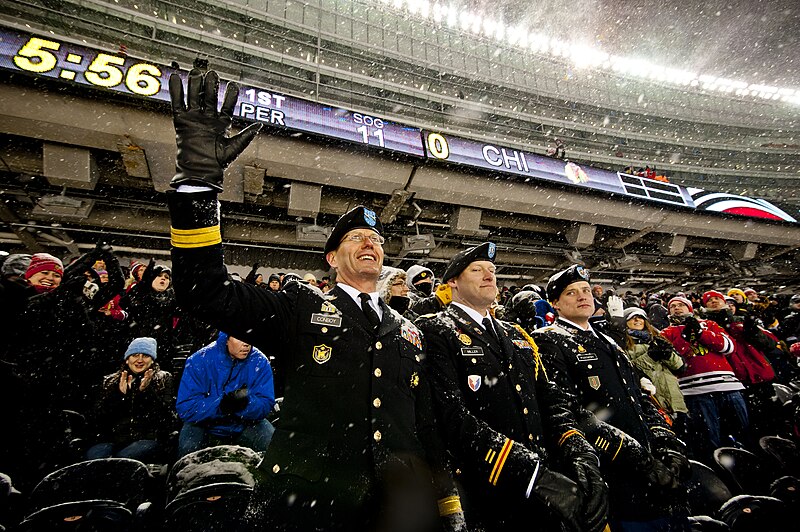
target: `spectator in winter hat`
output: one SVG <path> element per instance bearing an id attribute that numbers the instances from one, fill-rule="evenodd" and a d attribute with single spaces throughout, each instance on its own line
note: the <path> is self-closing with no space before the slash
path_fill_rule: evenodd
<path id="1" fill-rule="evenodd" d="M 23 277 L 31 261 L 31 255 L 27 254 L 10 254 L 3 263 L 1 271 L 3 278 L 8 279 L 15 279 Z"/>
<path id="2" fill-rule="evenodd" d="M 413 265 L 406 271 L 406 282 L 412 293 L 421 297 L 426 297 L 432 294 L 435 279 L 432 270 L 422 265 Z"/>
<path id="3" fill-rule="evenodd" d="M 276 292 L 280 291 L 281 285 L 281 277 L 277 274 L 274 273 L 269 276 L 268 281 L 268 286 L 271 291 Z"/>
<path id="4" fill-rule="evenodd" d="M 44 292 L 52 290 L 58 287 L 61 282 L 63 274 L 63 265 L 61 261 L 52 255 L 45 253 L 38 253 L 31 256 L 31 261 L 25 273 L 25 277 L 29 284 L 35 288 L 38 292 Z"/>
<path id="5" fill-rule="evenodd" d="M 734 340 L 714 321 L 696 318 L 693 314 L 693 306 L 687 298 L 676 295 L 668 303 L 671 325 L 662 331 L 662 335 L 669 340 L 686 364 L 686 370 L 678 379 L 689 412 L 687 428 L 692 437 L 687 442 L 693 450 L 695 459 L 705 462 L 713 461 L 713 451 L 720 446 L 730 444 L 727 438 L 730 434 L 739 441 L 748 438 L 749 416 L 747 406 L 742 393 L 744 386 L 736 376 L 728 358 L 735 348 Z"/>
<path id="6" fill-rule="evenodd" d="M 744 292 L 749 302 L 757 302 L 761 299 L 760 298 L 758 294 L 754 289 L 750 288 L 745 288 Z"/>
<path id="7" fill-rule="evenodd" d="M 747 302 L 747 297 L 742 289 L 736 288 L 731 288 L 727 293 L 727 295 L 733 297 L 736 303 L 740 305 Z"/>
<path id="8" fill-rule="evenodd" d="M 139 337 L 131 341 L 123 356 L 123 363 L 118 371 L 104 378 L 96 410 L 98 425 L 97 443 L 87 451 L 87 459 L 114 457 L 134 459 L 149 463 L 165 460 L 170 433 L 177 428 L 177 418 L 173 405 L 173 381 L 170 373 L 160 370 L 157 361 L 157 342 L 153 337 Z"/>

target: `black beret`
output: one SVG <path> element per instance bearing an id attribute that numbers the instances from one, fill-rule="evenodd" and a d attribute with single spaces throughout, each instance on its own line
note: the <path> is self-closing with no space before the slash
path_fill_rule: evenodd
<path id="1" fill-rule="evenodd" d="M 363 228 L 372 229 L 380 235 L 384 234 L 381 222 L 374 211 L 362 205 L 360 205 L 346 213 L 339 218 L 325 244 L 324 253 L 325 257 L 331 251 L 337 249 L 343 238 L 350 230 Z"/>
<path id="2" fill-rule="evenodd" d="M 567 286 L 573 283 L 581 281 L 590 282 L 589 271 L 581 265 L 573 265 L 568 268 L 555 274 L 549 278 L 546 288 L 547 298 L 551 303 L 559 298 L 562 293 Z"/>
<path id="3" fill-rule="evenodd" d="M 476 261 L 489 261 L 493 263 L 496 255 L 496 245 L 491 242 L 486 242 L 479 245 L 469 248 L 458 253 L 450 260 L 441 281 L 445 282 L 456 277 L 467 268 L 468 265 Z"/>

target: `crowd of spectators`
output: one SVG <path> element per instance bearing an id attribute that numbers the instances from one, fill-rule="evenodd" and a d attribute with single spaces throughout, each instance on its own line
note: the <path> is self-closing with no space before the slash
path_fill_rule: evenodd
<path id="1" fill-rule="evenodd" d="M 110 247 L 101 243 L 66 266 L 56 257 L 46 253 L 4 256 L 0 283 L 3 341 L 0 354 L 3 402 L 19 407 L 3 411 L 5 436 L 0 454 L 0 472 L 11 475 L 19 488 L 30 489 L 47 474 L 63 466 L 87 459 L 127 456 L 146 463 L 173 464 L 180 456 L 226 442 L 265 452 L 272 436 L 276 402 L 282 394 L 279 364 L 253 346 L 205 325 L 176 304 L 170 268 L 153 261 L 122 266 Z M 703 293 L 627 292 L 618 295 L 612 287 L 596 286 L 592 289 L 596 311 L 591 320 L 594 327 L 614 337 L 641 375 L 641 388 L 688 445 L 690 456 L 707 464 L 714 449 L 724 444 L 750 448 L 761 434 L 797 434 L 796 419 L 778 416 L 771 402 L 771 383 L 789 384 L 800 376 L 800 295 L 770 296 L 747 287 L 716 287 Z M 449 285 L 437 283 L 432 269 L 416 264 L 405 270 L 384 266 L 377 289 L 388 306 L 411 320 L 444 309 L 450 302 Z M 498 291 L 494 316 L 516 323 L 529 333 L 550 326 L 558 316 L 540 286 L 504 287 Z M 262 273 L 257 263 L 241 282 L 278 292 L 290 281 L 302 282 L 325 293 L 335 285 L 331 278 L 291 273 Z"/>

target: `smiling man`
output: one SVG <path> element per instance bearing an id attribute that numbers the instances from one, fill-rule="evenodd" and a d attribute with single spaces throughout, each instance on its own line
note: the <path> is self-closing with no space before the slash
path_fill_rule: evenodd
<path id="1" fill-rule="evenodd" d="M 272 354 L 284 376 L 285 393 L 278 425 L 260 467 L 264 476 L 258 480 L 248 513 L 255 530 L 380 530 L 415 531 L 438 530 L 440 514 L 450 526 L 462 522 L 458 495 L 440 460 L 444 454 L 436 437 L 429 386 L 422 369 L 422 339 L 419 330 L 378 299 L 377 281 L 383 262 L 383 227 L 375 212 L 363 205 L 352 209 L 338 220 L 325 245 L 324 259 L 337 273 L 337 287 L 326 294 L 303 283 L 291 280 L 277 293 L 244 283 L 230 283 L 224 264 L 217 193 L 222 187 L 223 168 L 248 145 L 257 131 L 251 127 L 231 138 L 226 135 L 239 91 L 235 84 L 228 85 L 221 111 L 217 111 L 218 78 L 216 73 L 194 70 L 189 74 L 187 107 L 180 77 L 172 76 L 170 86 L 178 148 L 177 173 L 171 184 L 179 190 L 169 195 L 176 291 L 180 304 L 214 326 Z"/>
<path id="2" fill-rule="evenodd" d="M 471 527 L 487 531 L 523 530 L 534 525 L 543 530 L 560 530 L 560 521 L 570 530 L 597 531 L 605 527 L 607 506 L 606 488 L 598 468 L 598 460 L 591 447 L 578 430 L 565 398 L 548 379 L 533 342 L 522 329 L 492 317 L 489 311 L 497 292 L 494 261 L 496 249 L 495 244 L 488 242 L 458 253 L 450 261 L 442 279 L 451 289 L 452 303 L 438 314 L 423 316 L 417 321 L 425 336 L 428 355 L 426 362 L 433 384 L 437 416 L 451 453 L 455 458 L 464 489 L 467 520 Z M 557 463 L 572 479 L 555 471 Z"/>
<path id="3" fill-rule="evenodd" d="M 602 471 L 610 489 L 610 528 L 617 531 L 664 530 L 683 530 L 681 520 L 685 512 L 675 510 L 685 505 L 685 493 L 680 490 L 679 478 L 688 472 L 688 461 L 683 454 L 685 447 L 675 435 L 654 406 L 639 390 L 639 377 L 623 351 L 612 338 L 592 328 L 589 319 L 595 312 L 594 297 L 590 284 L 589 272 L 581 266 L 574 265 L 551 276 L 546 287 L 547 297 L 559 316 L 553 325 L 533 331 L 549 375 L 566 395 L 580 426 L 601 457 Z"/>

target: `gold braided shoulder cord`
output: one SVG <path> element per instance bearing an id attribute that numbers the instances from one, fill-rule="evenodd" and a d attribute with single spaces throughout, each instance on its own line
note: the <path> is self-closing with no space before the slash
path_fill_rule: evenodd
<path id="1" fill-rule="evenodd" d="M 547 376 L 546 371 L 541 360 L 539 353 L 538 347 L 533 338 L 517 323 L 512 324 L 528 343 L 531 347 L 533 351 L 533 356 L 536 362 L 535 371 L 535 378 L 538 378 L 538 373 L 540 366 L 546 380 L 549 380 Z"/>

